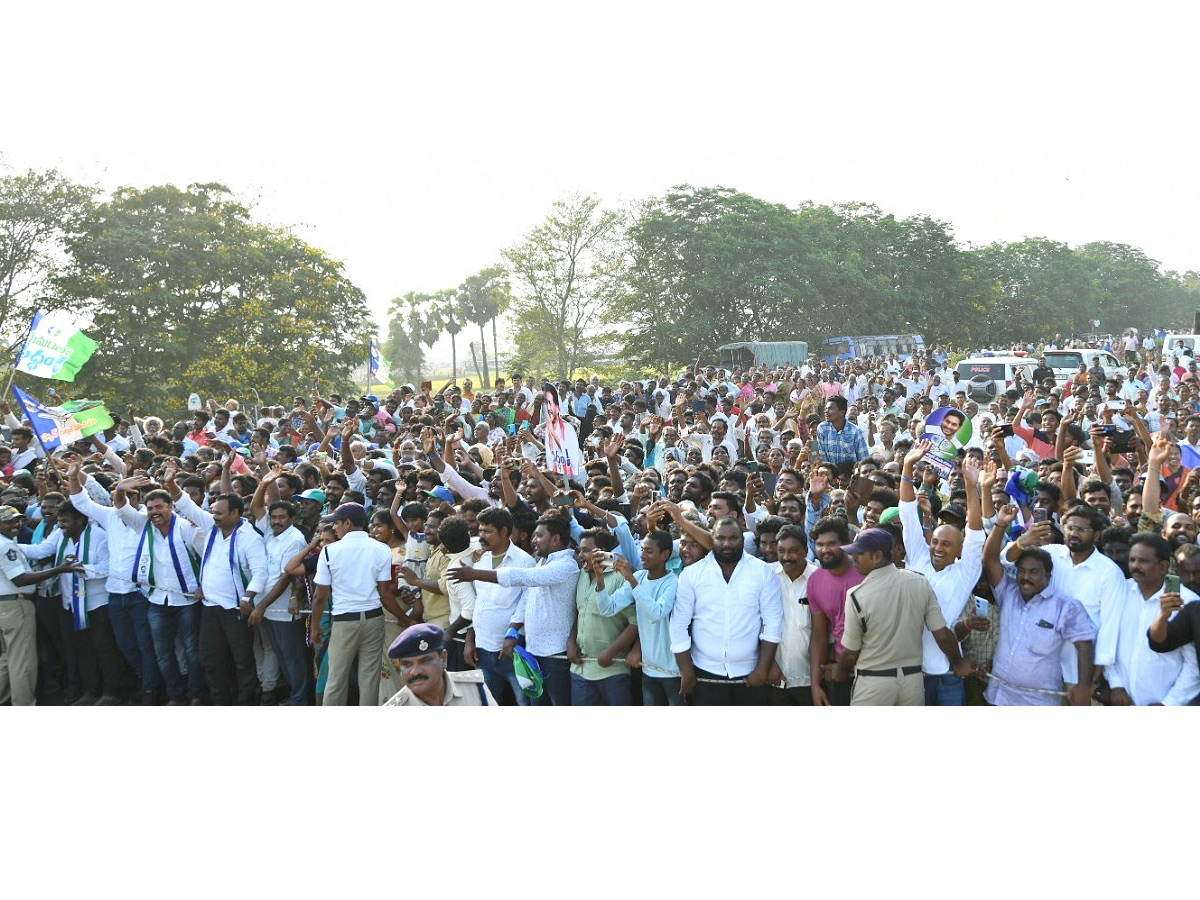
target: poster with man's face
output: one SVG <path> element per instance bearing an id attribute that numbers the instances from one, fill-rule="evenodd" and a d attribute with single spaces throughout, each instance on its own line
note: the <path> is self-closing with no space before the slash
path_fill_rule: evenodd
<path id="1" fill-rule="evenodd" d="M 930 441 L 933 446 L 924 458 L 938 473 L 944 479 L 949 477 L 958 453 L 972 438 L 972 423 L 965 413 L 955 407 L 945 407 L 933 411 L 925 421 L 922 439 Z"/>

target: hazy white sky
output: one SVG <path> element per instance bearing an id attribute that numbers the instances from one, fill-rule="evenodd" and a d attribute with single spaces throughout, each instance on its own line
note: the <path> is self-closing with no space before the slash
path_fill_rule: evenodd
<path id="1" fill-rule="evenodd" d="M 1075 244 L 1102 239 L 1136 244 L 1171 269 L 1199 268 L 1194 45 L 1199 15 L 1180 4 L 969 4 L 822 4 L 820 9 L 750 3 L 438 4 L 436 9 L 349 3 L 86 4 L 78 7 L 6 6 L 4 58 L 9 75 L 0 130 L 0 161 L 16 169 L 53 167 L 102 187 L 220 181 L 254 204 L 258 218 L 288 226 L 344 263 L 383 328 L 389 299 L 406 291 L 448 288 L 497 258 L 566 194 L 593 192 L 616 203 L 639 199 L 681 183 L 731 186 L 777 203 L 870 201 L 897 215 L 928 214 L 952 224 L 959 239 L 980 243 L 1041 235 Z"/>

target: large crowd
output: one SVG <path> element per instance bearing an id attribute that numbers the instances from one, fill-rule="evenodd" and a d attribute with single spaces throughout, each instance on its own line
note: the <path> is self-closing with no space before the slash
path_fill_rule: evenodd
<path id="1" fill-rule="evenodd" d="M 213 400 L 186 421 L 168 421 L 127 407 L 110 428 L 47 458 L 30 428 L 2 403 L 7 441 L 0 450 L 0 704 L 387 705 L 1186 705 L 1200 696 L 1195 639 L 1200 623 L 1200 468 L 1200 373 L 1189 354 L 1161 358 L 1151 343 L 1128 346 L 1129 377 L 1092 367 L 1059 381 L 1031 345 L 1021 349 L 1039 364 L 983 405 L 972 400 L 945 346 L 917 354 L 724 370 L 711 365 L 646 380 L 549 382 L 516 374 L 482 389 L 468 380 L 348 398 L 319 391 L 267 408 Z"/>

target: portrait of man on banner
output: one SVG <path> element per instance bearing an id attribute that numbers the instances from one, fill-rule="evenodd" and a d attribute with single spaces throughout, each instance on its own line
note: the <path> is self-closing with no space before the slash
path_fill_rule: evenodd
<path id="1" fill-rule="evenodd" d="M 932 465 L 942 478 L 947 478 L 953 469 L 953 465 L 959 453 L 972 438 L 972 423 L 965 413 L 953 407 L 945 407 L 933 411 L 925 420 L 922 440 L 929 440 L 933 446 L 924 459 Z"/>
<path id="2" fill-rule="evenodd" d="M 547 469 L 562 475 L 565 480 L 579 479 L 582 469 L 582 454 L 578 441 L 578 435 L 574 427 L 561 416 L 560 401 L 556 387 L 548 382 L 543 384 L 545 428 L 545 452 Z"/>

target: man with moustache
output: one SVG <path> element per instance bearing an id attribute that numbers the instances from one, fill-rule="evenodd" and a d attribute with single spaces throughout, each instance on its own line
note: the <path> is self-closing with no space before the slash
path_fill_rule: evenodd
<path id="1" fill-rule="evenodd" d="M 835 663 L 841 654 L 847 591 L 861 583 L 863 578 L 842 550 L 842 546 L 850 543 L 849 524 L 838 516 L 819 521 L 809 534 L 820 569 L 809 578 L 807 589 L 811 619 L 810 662 L 813 706 L 850 706 L 851 686 L 847 678 L 839 678 Z"/>
<path id="2" fill-rule="evenodd" d="M 1171 555 L 1170 547 L 1163 536 L 1150 532 L 1136 534 L 1131 543 L 1129 562 L 1131 577 L 1127 582 L 1127 593 L 1120 614 L 1114 663 L 1104 671 L 1110 688 L 1110 705 L 1187 705 L 1200 694 L 1200 673 L 1194 642 L 1161 653 L 1150 645 L 1150 631 L 1164 608 L 1177 609 L 1200 600 L 1193 592 L 1182 586 L 1169 592 L 1165 582 Z M 1162 637 L 1161 629 L 1156 629 L 1158 639 Z"/>
<path id="3" fill-rule="evenodd" d="M 771 704 L 779 706 L 812 706 L 810 653 L 811 617 L 807 588 L 810 578 L 819 568 L 807 560 L 808 543 L 801 527 L 788 524 L 779 529 L 776 543 L 777 561 L 772 565 L 780 584 L 783 619 L 780 642 L 770 680 Z"/>
<path id="4" fill-rule="evenodd" d="M 498 705 L 485 683 L 483 672 L 477 670 L 450 672 L 446 670 L 447 660 L 443 630 L 438 626 L 426 623 L 420 623 L 406 628 L 389 647 L 388 654 L 404 682 L 403 686 L 384 706 L 494 706 Z"/>
<path id="5" fill-rule="evenodd" d="M 1000 626 L 991 668 L 996 678 L 989 683 L 984 696 L 989 705 L 1030 706 L 1057 706 L 1060 700 L 1052 692 L 1062 691 L 1065 682 L 1070 685 L 1068 693 L 1072 705 L 1091 706 L 1093 655 L 1096 626 L 1083 603 L 1054 587 L 1052 573 L 1060 566 L 1044 548 L 1022 547 L 1015 558 L 1016 578 L 1006 575 L 1000 561 L 1000 547 L 1018 509 L 1008 504 L 997 511 L 996 523 L 984 547 L 984 568 L 1000 613 Z M 1069 675 L 1062 671 L 1060 660 L 1065 644 L 1073 644 L 1075 667 Z M 1070 541 L 1072 516 L 1063 524 Z"/>
<path id="6" fill-rule="evenodd" d="M 692 695 L 694 705 L 763 705 L 768 699 L 764 691 L 781 637 L 782 619 L 781 594 L 778 579 L 768 564 L 744 553 L 741 525 L 736 518 L 725 516 L 715 522 L 712 553 L 685 569 L 680 578 L 670 623 L 671 647 L 680 668 L 681 693 Z"/>
<path id="7" fill-rule="evenodd" d="M 1051 585 L 1056 591 L 1082 603 L 1097 633 L 1094 639 L 1094 666 L 1099 667 L 1111 665 L 1115 651 L 1117 622 L 1125 599 L 1125 578 L 1118 565 L 1099 551 L 1096 545 L 1107 524 L 1105 516 L 1088 506 L 1081 505 L 1073 508 L 1066 514 L 1061 523 L 1066 543 L 1042 546 L 1054 563 Z M 1062 677 L 1068 688 L 1073 687 L 1079 670 L 1076 650 L 1073 641 L 1065 641 L 1062 647 Z M 1026 549 L 1040 543 L 1035 537 L 1050 529 L 1043 527 L 1030 530 L 1035 534 L 1024 534 L 1009 546 L 1005 555 L 1009 562 L 1015 563 Z"/>

